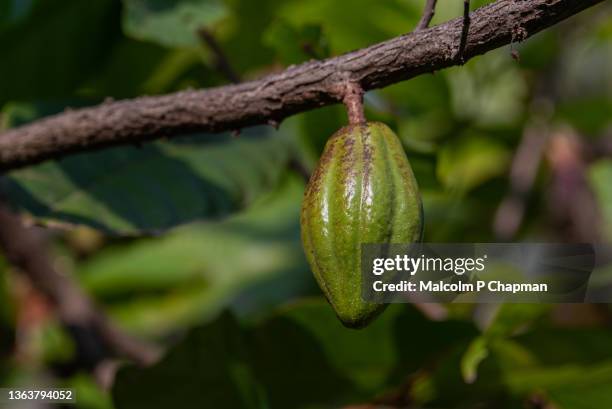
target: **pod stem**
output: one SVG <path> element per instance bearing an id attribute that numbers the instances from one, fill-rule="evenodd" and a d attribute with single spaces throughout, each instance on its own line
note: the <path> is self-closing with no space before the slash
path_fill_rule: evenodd
<path id="1" fill-rule="evenodd" d="M 347 82 L 344 91 L 343 102 L 347 110 L 348 119 L 350 125 L 358 125 L 366 122 L 363 104 L 363 98 L 364 92 L 361 86 L 358 82 Z"/>

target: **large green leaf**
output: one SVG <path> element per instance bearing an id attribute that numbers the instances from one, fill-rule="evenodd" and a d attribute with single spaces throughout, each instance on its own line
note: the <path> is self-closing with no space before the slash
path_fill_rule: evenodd
<path id="1" fill-rule="evenodd" d="M 44 1 L 35 1 L 29 7 L 27 2 L 9 2 L 11 24 L 3 25 L 0 20 L 0 50 L 2 50 L 2 62 L 0 66 L 0 105 L 10 100 L 33 98 L 64 97 L 73 95 L 78 86 L 95 69 L 103 64 L 110 47 L 120 34 L 120 30 L 117 17 L 119 9 L 113 0 L 65 0 L 60 2 Z"/>
<path id="2" fill-rule="evenodd" d="M 347 329 L 342 326 L 327 303 L 319 299 L 301 302 L 280 311 L 252 327 L 241 330 L 229 316 L 223 315 L 215 322 L 195 330 L 171 350 L 159 364 L 147 369 L 128 367 L 119 372 L 115 386 L 114 395 L 117 408 L 168 408 L 170 396 L 180 396 L 180 408 L 213 407 L 219 409 L 229 408 L 236 409 L 254 407 L 276 409 L 331 407 L 370 399 L 379 393 L 403 383 L 407 376 L 450 346 L 467 339 L 476 333 L 471 325 L 454 322 L 430 322 L 412 308 L 401 305 L 393 306 L 368 328 L 358 331 Z M 230 395 L 225 401 L 216 399 L 222 391 Z M 251 399 L 238 399 L 246 395 Z"/>
<path id="3" fill-rule="evenodd" d="M 147 335 L 163 335 L 213 316 L 230 303 L 242 315 L 259 313 L 315 286 L 302 251 L 299 234 L 299 213 L 304 185 L 298 177 L 290 177 L 275 191 L 265 195 L 245 211 L 217 223 L 195 223 L 177 229 L 162 236 L 138 240 L 128 245 L 112 245 L 76 266 L 84 287 L 126 328 Z"/>
<path id="4" fill-rule="evenodd" d="M 201 137 L 204 142 L 197 143 L 198 139 L 190 139 L 180 143 L 153 143 L 138 147 L 122 147 L 78 155 L 13 172 L 7 178 L 6 191 L 13 205 L 43 222 L 83 224 L 116 234 L 134 234 L 160 231 L 189 221 L 224 217 L 250 204 L 262 193 L 277 185 L 289 155 L 290 144 L 284 132 L 262 127 L 245 131 L 240 139 L 234 139 L 228 135 L 210 135 Z"/>
<path id="5" fill-rule="evenodd" d="M 151 41 L 169 47 L 197 47 L 200 43 L 197 33 L 198 29 L 211 25 L 225 16 L 226 10 L 222 2 L 217 0 L 123 0 L 124 5 L 123 26 L 126 34 L 137 39 Z"/>

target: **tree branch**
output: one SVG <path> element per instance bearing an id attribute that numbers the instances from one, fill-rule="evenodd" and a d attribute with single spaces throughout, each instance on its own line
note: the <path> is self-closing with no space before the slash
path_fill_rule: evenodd
<path id="1" fill-rule="evenodd" d="M 255 81 L 203 90 L 191 90 L 163 96 L 147 97 L 107 103 L 94 107 L 64 112 L 0 134 L 0 171 L 24 166 L 50 159 L 56 159 L 70 153 L 123 144 L 128 144 L 195 132 L 216 132 L 239 129 L 243 127 L 280 121 L 290 115 L 342 101 L 336 90 L 348 79 L 359 84 L 364 91 L 379 88 L 423 74 L 458 64 L 456 53 L 464 26 L 464 18 L 460 17 L 438 26 L 404 35 L 369 47 L 322 61 L 312 61 Z M 526 38 L 604 0 L 499 0 L 471 13 L 470 35 L 466 37 L 463 55 L 465 60 L 510 43 L 518 30 Z"/>
<path id="2" fill-rule="evenodd" d="M 7 260 L 30 280 L 35 288 L 47 297 L 55 307 L 58 317 L 74 338 L 77 350 L 92 367 L 110 356 L 127 358 L 141 365 L 151 364 L 158 358 L 159 352 L 154 346 L 141 342 L 123 333 L 118 327 L 114 326 L 102 312 L 96 308 L 89 298 L 69 276 L 57 270 L 49 256 L 44 237 L 33 228 L 26 228 L 19 218 L 11 212 L 5 204 L 0 201 L 0 249 L 5 253 Z"/>
<path id="3" fill-rule="evenodd" d="M 420 20 L 415 29 L 415 31 L 426 29 L 429 25 L 435 13 L 435 9 L 437 0 L 427 0 L 422 16 Z"/>

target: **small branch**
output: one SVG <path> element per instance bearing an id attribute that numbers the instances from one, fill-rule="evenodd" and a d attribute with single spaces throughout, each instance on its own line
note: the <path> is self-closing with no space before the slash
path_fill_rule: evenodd
<path id="1" fill-rule="evenodd" d="M 14 215 L 4 203 L 0 201 L 0 247 L 9 262 L 27 277 L 35 288 L 48 298 L 55 308 L 59 318 L 74 338 L 78 350 L 95 362 L 88 362 L 93 366 L 106 359 L 109 355 L 127 358 L 141 365 L 148 365 L 155 361 L 159 355 L 157 348 L 139 341 L 127 335 L 109 321 L 105 314 L 98 310 L 87 296 L 70 276 L 59 271 L 50 258 L 45 238 L 34 228 L 25 227 L 18 216 Z"/>
<path id="2" fill-rule="evenodd" d="M 429 25 L 435 13 L 435 9 L 437 0 L 427 0 L 422 16 L 420 20 L 415 29 L 415 31 L 426 29 Z"/>
<path id="3" fill-rule="evenodd" d="M 527 125 L 522 138 L 512 162 L 510 173 L 510 190 L 499 206 L 494 218 L 493 229 L 497 238 L 501 240 L 510 240 L 515 236 L 521 225 L 525 214 L 527 195 L 532 188 L 541 162 L 549 131 L 545 125 L 540 123 Z"/>
<path id="4" fill-rule="evenodd" d="M 241 78 L 232 67 L 225 53 L 217 41 L 213 33 L 206 28 L 202 27 L 196 32 L 201 40 L 210 50 L 213 54 L 215 61 L 215 68 L 222 74 L 232 83 L 237 83 L 241 82 Z"/>
<path id="5" fill-rule="evenodd" d="M 358 125 L 366 122 L 364 111 L 363 100 L 364 91 L 358 83 L 354 82 L 347 82 L 344 89 L 343 102 L 347 110 L 347 113 L 349 124 L 354 125 Z"/>
<path id="6" fill-rule="evenodd" d="M 308 62 L 258 80 L 204 90 L 185 91 L 163 96 L 145 97 L 102 104 L 94 107 L 69 111 L 0 133 L 0 171 L 26 166 L 50 159 L 57 159 L 68 154 L 112 146 L 137 143 L 196 132 L 221 132 L 267 123 L 271 120 L 279 122 L 291 115 L 340 102 L 336 90 L 349 78 L 360 84 L 364 91 L 379 88 L 464 62 L 471 58 L 510 43 L 518 26 L 523 30 L 526 38 L 604 0 L 499 0 L 470 13 L 470 42 L 465 38 L 467 34 L 465 16 L 425 30 L 416 31 L 366 48 L 325 60 Z M 456 49 L 458 37 L 464 37 L 458 60 L 451 50 Z"/>
<path id="7" fill-rule="evenodd" d="M 470 0 L 464 0 L 464 6 L 462 28 L 459 47 L 456 55 L 456 59 L 460 65 L 466 62 L 465 54 L 470 26 L 471 21 L 470 18 Z"/>

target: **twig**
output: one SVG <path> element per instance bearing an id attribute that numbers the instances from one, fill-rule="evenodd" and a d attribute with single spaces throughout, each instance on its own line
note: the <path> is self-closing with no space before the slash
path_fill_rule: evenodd
<path id="1" fill-rule="evenodd" d="M 229 61 L 229 60 L 213 34 L 206 28 L 202 27 L 197 31 L 198 35 L 202 41 L 210 50 L 213 53 L 215 68 L 228 79 L 231 83 L 237 83 L 241 82 L 241 78 L 233 68 Z"/>
<path id="2" fill-rule="evenodd" d="M 278 121 L 297 113 L 340 102 L 336 90 L 348 77 L 359 83 L 365 91 L 382 87 L 420 75 L 464 62 L 470 58 L 507 44 L 511 41 L 515 29 L 519 26 L 530 36 L 604 0 L 498 0 L 471 13 L 470 40 L 465 45 L 459 62 L 450 50 L 456 48 L 456 40 L 465 29 L 464 18 L 458 18 L 425 30 L 417 31 L 356 51 L 326 60 L 309 62 L 259 80 L 205 90 L 186 91 L 165 96 L 145 97 L 102 104 L 95 107 L 64 112 L 0 134 L 0 170 L 7 170 L 61 157 L 70 153 L 117 145 L 136 143 L 195 132 L 220 132 L 266 123 L 272 120 Z M 514 5 L 509 13 L 509 4 Z"/>
<path id="3" fill-rule="evenodd" d="M 531 124 L 526 127 L 521 141 L 512 162 L 510 173 L 510 190 L 498 208 L 494 218 L 493 229 L 497 238 L 501 240 L 508 240 L 514 237 L 521 225 L 524 216 L 526 204 L 526 196 L 533 186 L 537 172 L 543 156 L 543 152 L 548 136 L 548 130 L 544 124 Z"/>
<path id="4" fill-rule="evenodd" d="M 415 30 L 422 30 L 428 28 L 429 25 L 435 13 L 435 9 L 437 0 L 427 0 L 422 16 L 420 20 L 415 29 Z"/>
<path id="5" fill-rule="evenodd" d="M 349 124 L 354 125 L 362 124 L 366 122 L 363 103 L 363 99 L 364 91 L 358 83 L 349 81 L 346 84 L 344 88 L 344 94 L 342 99 L 347 111 L 347 113 Z"/>
<path id="6" fill-rule="evenodd" d="M 456 56 L 456 59 L 460 65 L 466 63 L 465 52 L 470 26 L 471 21 L 470 16 L 470 0 L 464 0 L 464 5 L 462 29 L 461 33 L 460 42 Z"/>
<path id="7" fill-rule="evenodd" d="M 127 358 L 141 365 L 146 365 L 155 361 L 159 355 L 157 348 L 132 338 L 113 325 L 103 313 L 95 307 L 89 298 L 69 276 L 59 271 L 50 258 L 45 239 L 41 233 L 34 228 L 25 227 L 20 219 L 0 200 L 0 249 L 4 251 L 7 260 L 29 279 L 35 288 L 48 298 L 56 310 L 59 318 L 74 338 L 78 351 L 91 360 L 90 364 L 94 366 L 110 356 Z"/>

